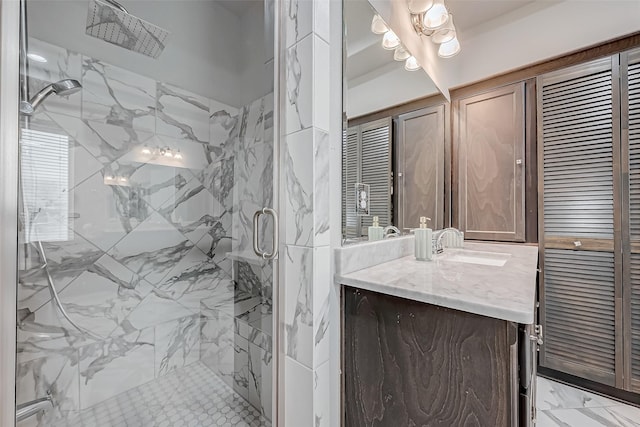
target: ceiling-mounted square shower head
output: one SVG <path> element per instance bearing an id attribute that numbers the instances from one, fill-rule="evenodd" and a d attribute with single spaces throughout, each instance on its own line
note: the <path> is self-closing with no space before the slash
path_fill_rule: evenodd
<path id="1" fill-rule="evenodd" d="M 123 11 L 106 2 L 99 0 L 90 0 L 86 26 L 86 34 L 135 52 L 157 59 L 164 49 L 166 41 L 170 33 L 166 30 Z"/>

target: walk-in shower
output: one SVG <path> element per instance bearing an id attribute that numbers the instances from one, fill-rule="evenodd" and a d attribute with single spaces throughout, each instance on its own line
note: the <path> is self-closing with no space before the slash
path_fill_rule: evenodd
<path id="1" fill-rule="evenodd" d="M 16 371 L 17 427 L 208 425 L 243 426 L 270 426 L 275 419 L 274 325 L 276 261 L 259 257 L 253 252 L 254 230 L 260 247 L 277 247 L 272 218 L 263 214 L 255 231 L 248 219 L 257 211 L 277 205 L 277 188 L 272 179 L 279 160 L 274 157 L 274 16 L 265 1 L 131 1 L 123 5 L 112 0 L 22 0 L 20 143 Z"/>

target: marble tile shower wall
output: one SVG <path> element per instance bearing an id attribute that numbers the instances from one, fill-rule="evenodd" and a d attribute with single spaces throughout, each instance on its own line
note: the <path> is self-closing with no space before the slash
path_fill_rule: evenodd
<path id="1" fill-rule="evenodd" d="M 19 313 L 17 390 L 19 404 L 52 393 L 57 406 L 44 417 L 21 425 L 50 425 L 51 418 L 63 418 L 200 359 L 260 409 L 270 397 L 271 345 L 269 326 L 271 285 L 262 286 L 265 277 L 270 278 L 270 266 L 256 265 L 226 255 L 231 250 L 241 252 L 246 238 L 234 221 L 244 222 L 252 205 L 233 207 L 248 194 L 258 206 L 273 196 L 268 189 L 254 195 L 249 190 L 266 168 L 272 168 L 264 147 L 269 144 L 270 97 L 262 98 L 239 110 L 179 88 L 31 38 L 30 46 L 50 59 L 46 64 L 30 63 L 31 94 L 52 81 L 68 78 L 80 80 L 84 90 L 68 97 L 52 96 L 41 106 L 31 121 L 31 130 L 68 137 L 67 187 L 63 194 L 50 192 L 35 169 L 24 168 L 23 174 L 36 183 L 37 205 L 26 203 L 20 251 L 18 302 Z M 73 320 L 93 335 L 80 333 L 62 318 L 52 302 L 40 254 L 33 242 L 53 221 L 68 238 L 43 242 L 49 268 L 65 308 Z M 180 161 L 142 150 L 168 147 L 183 154 Z M 54 216 L 61 197 L 68 197 L 68 211 L 62 218 Z M 40 143 L 22 138 L 23 153 Z M 258 166 L 252 155 L 263 160 Z"/>

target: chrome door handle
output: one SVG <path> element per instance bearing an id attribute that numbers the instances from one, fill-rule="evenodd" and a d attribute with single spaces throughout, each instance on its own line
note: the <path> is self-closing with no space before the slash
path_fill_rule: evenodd
<path id="1" fill-rule="evenodd" d="M 278 254 L 278 246 L 279 236 L 278 217 L 276 211 L 270 208 L 265 208 L 262 209 L 255 212 L 253 218 L 253 249 L 256 254 L 263 259 L 267 260 L 271 260 L 276 258 Z M 271 252 L 269 253 L 262 251 L 259 246 L 259 219 L 262 214 L 267 214 L 272 216 L 273 220 L 273 239 Z"/>

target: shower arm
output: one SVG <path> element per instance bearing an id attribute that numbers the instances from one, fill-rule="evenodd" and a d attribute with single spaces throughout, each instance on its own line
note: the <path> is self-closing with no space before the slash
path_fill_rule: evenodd
<path id="1" fill-rule="evenodd" d="M 65 319 L 75 328 L 83 334 L 87 335 L 97 340 L 103 340 L 103 338 L 86 329 L 81 327 L 74 322 L 70 317 L 66 311 L 60 299 L 54 284 L 53 279 L 50 273 L 46 256 L 44 249 L 40 240 L 38 240 L 37 243 L 38 248 L 43 260 L 43 266 L 41 267 L 45 272 L 47 279 L 51 295 L 59 310 Z"/>

